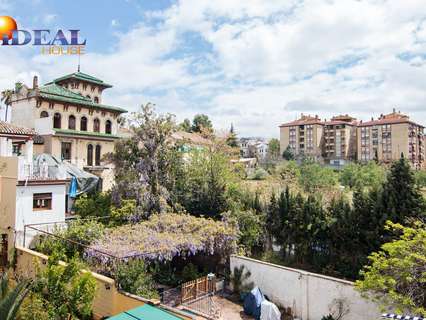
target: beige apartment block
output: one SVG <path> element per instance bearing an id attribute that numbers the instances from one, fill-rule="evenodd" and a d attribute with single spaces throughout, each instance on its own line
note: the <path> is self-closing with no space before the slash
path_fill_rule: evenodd
<path id="1" fill-rule="evenodd" d="M 39 134 L 34 139 L 34 154 L 47 153 L 69 162 L 102 178 L 103 184 L 103 189 L 109 189 L 113 181 L 113 166 L 105 161 L 105 155 L 114 150 L 114 143 L 119 137 L 119 128 L 118 117 L 127 110 L 118 107 L 102 104 L 102 94 L 104 90 L 112 86 L 99 79 L 79 71 L 56 79 L 42 86 L 38 86 L 38 77 L 34 77 L 32 88 L 25 85 L 17 85 L 11 99 L 12 123 L 34 129 Z"/>
<path id="2" fill-rule="evenodd" d="M 326 162 L 336 165 L 343 165 L 348 161 L 355 160 L 357 149 L 356 145 L 357 125 L 357 120 L 347 114 L 332 117 L 330 121 L 325 121 L 324 126 L 323 142 L 322 146 L 323 156 Z"/>
<path id="3" fill-rule="evenodd" d="M 425 162 L 425 150 L 424 145 L 425 141 L 424 128 L 422 125 L 410 121 L 409 116 L 400 113 L 394 110 L 389 114 L 380 116 L 377 120 L 373 120 L 366 122 L 360 122 L 357 129 L 357 148 L 358 160 L 362 162 L 366 162 L 371 160 L 375 160 L 386 163 L 399 159 L 402 155 L 409 160 L 412 166 L 417 169 L 424 168 Z"/>
<path id="4" fill-rule="evenodd" d="M 321 158 L 322 153 L 321 148 L 321 142 L 324 124 L 318 116 L 302 115 L 300 119 L 280 125 L 280 149 L 281 155 L 289 146 L 296 157 L 309 157 L 317 160 Z"/>

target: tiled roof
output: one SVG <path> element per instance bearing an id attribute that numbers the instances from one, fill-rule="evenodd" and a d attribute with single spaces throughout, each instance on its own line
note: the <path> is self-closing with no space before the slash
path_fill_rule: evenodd
<path id="1" fill-rule="evenodd" d="M 31 129 L 24 127 L 17 126 L 10 123 L 6 122 L 0 120 L 0 136 L 1 134 L 8 135 L 13 135 L 32 136 L 36 134 L 36 132 L 32 129 Z"/>
<path id="2" fill-rule="evenodd" d="M 39 88 L 39 95 L 44 98 L 58 101 L 71 103 L 83 105 L 90 107 L 111 111 L 119 112 L 122 113 L 127 112 L 126 110 L 121 108 L 102 104 L 95 103 L 89 98 L 85 97 L 82 95 L 65 88 L 54 83 L 49 83 Z"/>
<path id="3" fill-rule="evenodd" d="M 301 125 L 318 124 L 323 125 L 324 123 L 318 118 L 300 118 L 302 119 L 295 120 L 291 122 L 282 124 L 281 123 L 280 127 L 294 126 Z"/>
<path id="4" fill-rule="evenodd" d="M 357 122 L 355 121 L 347 122 L 349 121 L 337 120 L 330 120 L 332 121 L 328 121 L 324 122 L 324 125 L 341 125 L 343 124 L 347 125 L 356 126 L 357 124 Z"/>
<path id="5" fill-rule="evenodd" d="M 81 72 L 76 72 L 58 78 L 53 80 L 54 83 L 60 82 L 64 80 L 71 79 L 75 79 L 92 83 L 105 87 L 112 87 L 112 85 L 108 84 L 101 80 L 97 78 Z"/>
<path id="6" fill-rule="evenodd" d="M 213 143 L 208 139 L 204 138 L 200 135 L 195 133 L 191 133 L 183 131 L 177 131 L 172 134 L 172 138 L 179 141 L 186 141 L 192 144 L 197 145 L 209 145 Z"/>
<path id="7" fill-rule="evenodd" d="M 385 119 L 380 119 L 364 122 L 358 124 L 360 127 L 376 125 L 393 124 L 409 123 L 412 124 L 422 127 L 425 127 L 421 125 L 409 120 L 409 118 L 392 118 L 394 119 L 388 118 L 383 118 Z"/>

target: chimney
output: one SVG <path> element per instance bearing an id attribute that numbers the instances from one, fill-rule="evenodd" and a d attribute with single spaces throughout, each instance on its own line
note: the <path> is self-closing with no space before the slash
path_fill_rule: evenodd
<path id="1" fill-rule="evenodd" d="M 35 75 L 33 78 L 33 89 L 39 88 L 38 87 L 38 77 Z"/>

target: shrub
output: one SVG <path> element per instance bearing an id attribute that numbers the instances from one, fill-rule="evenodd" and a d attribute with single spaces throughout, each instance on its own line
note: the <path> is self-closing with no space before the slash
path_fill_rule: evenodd
<path id="1" fill-rule="evenodd" d="M 110 193 L 101 193 L 97 192 L 88 195 L 84 194 L 78 197 L 74 204 L 74 207 L 76 214 L 83 218 L 92 217 L 105 217 L 110 215 L 111 197 Z"/>
<path id="2" fill-rule="evenodd" d="M 265 169 L 261 168 L 257 168 L 253 174 L 249 175 L 248 179 L 253 180 L 264 180 L 268 177 L 268 173 Z"/>
<path id="3" fill-rule="evenodd" d="M 120 225 L 124 223 L 132 221 L 135 216 L 136 208 L 136 200 L 124 200 L 124 198 L 121 202 L 121 206 L 119 208 L 113 207 L 111 207 L 111 211 L 110 222 L 111 225 Z"/>
<path id="4" fill-rule="evenodd" d="M 143 260 L 138 259 L 134 259 L 127 262 L 128 263 L 123 262 L 118 264 L 116 271 L 116 279 L 120 289 L 130 293 L 138 295 L 147 299 L 158 299 L 159 297 L 158 293 L 151 275 L 147 271 L 146 265 Z"/>
<path id="5" fill-rule="evenodd" d="M 200 275 L 198 272 L 197 268 L 194 264 L 190 263 L 183 268 L 181 278 L 182 282 L 186 282 L 191 281 L 197 279 Z"/>

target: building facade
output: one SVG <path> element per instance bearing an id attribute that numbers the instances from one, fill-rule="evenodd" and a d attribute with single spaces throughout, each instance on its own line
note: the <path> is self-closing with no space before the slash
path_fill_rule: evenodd
<path id="1" fill-rule="evenodd" d="M 322 157 L 322 152 L 321 145 L 324 128 L 324 122 L 317 116 L 304 115 L 302 114 L 300 119 L 280 125 L 280 151 L 281 155 L 288 147 L 296 157 L 307 157 L 318 160 Z"/>
<path id="2" fill-rule="evenodd" d="M 241 138 L 239 142 L 240 148 L 240 156 L 243 158 L 255 158 L 258 160 L 265 160 L 268 154 L 268 143 L 265 139 L 258 137 L 249 137 L 247 138 Z"/>
<path id="3" fill-rule="evenodd" d="M 413 168 L 420 169 L 425 167 L 425 142 L 424 127 L 410 120 L 408 116 L 394 110 L 390 114 L 382 115 L 376 120 L 372 119 L 366 122 L 360 121 L 346 114 L 333 117 L 330 121 L 322 121 L 317 117 L 307 116 L 302 114 L 301 119 L 280 125 L 280 149 L 281 155 L 288 147 L 297 158 L 308 157 L 334 165 L 343 165 L 349 161 L 369 162 L 373 160 L 386 163 L 399 159 L 402 155 L 409 160 Z"/>
<path id="4" fill-rule="evenodd" d="M 425 162 L 425 149 L 424 145 L 425 139 L 423 126 L 411 121 L 408 116 L 394 110 L 391 114 L 382 115 L 376 120 L 372 119 L 371 121 L 358 123 L 357 133 L 358 161 L 365 162 L 372 160 L 376 160 L 384 163 L 388 163 L 394 160 L 399 159 L 402 155 L 409 160 L 412 166 L 417 169 L 424 168 Z"/>
<path id="5" fill-rule="evenodd" d="M 113 181 L 113 167 L 104 160 L 104 155 L 114 150 L 114 143 L 119 137 L 118 132 L 119 128 L 118 117 L 127 110 L 103 104 L 102 94 L 104 90 L 112 86 L 99 79 L 81 72 L 77 72 L 56 79 L 42 86 L 38 86 L 38 78 L 34 77 L 32 88 L 22 85 L 16 87 L 10 101 L 12 112 L 12 123 L 34 129 L 39 134 L 34 139 L 34 154 L 47 153 L 69 162 L 102 178 L 104 189 L 109 189 Z"/>
<path id="6" fill-rule="evenodd" d="M 325 121 L 324 125 L 323 142 L 322 149 L 325 162 L 337 166 L 343 165 L 348 161 L 355 160 L 357 149 L 356 145 L 357 133 L 357 123 L 356 119 L 346 114 L 332 117 L 330 121 Z"/>

